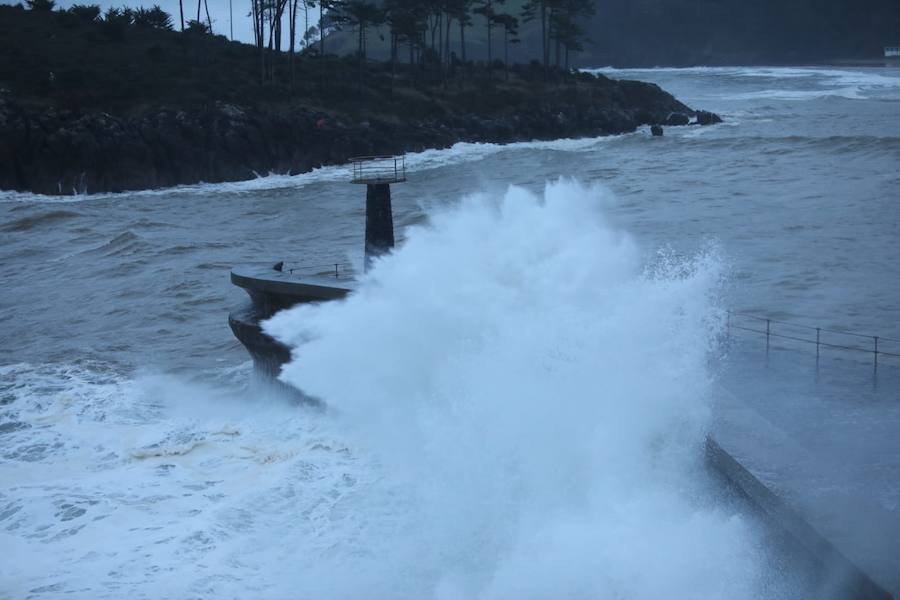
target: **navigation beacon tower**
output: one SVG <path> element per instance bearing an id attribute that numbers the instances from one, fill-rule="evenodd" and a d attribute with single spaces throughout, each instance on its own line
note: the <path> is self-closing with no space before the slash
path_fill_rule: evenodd
<path id="1" fill-rule="evenodd" d="M 352 166 L 352 184 L 367 185 L 366 204 L 366 219 L 364 267 L 368 269 L 373 259 L 393 248 L 395 243 L 393 225 L 391 199 L 391 184 L 406 182 L 405 156 L 392 156 L 355 157 L 350 159 Z"/>

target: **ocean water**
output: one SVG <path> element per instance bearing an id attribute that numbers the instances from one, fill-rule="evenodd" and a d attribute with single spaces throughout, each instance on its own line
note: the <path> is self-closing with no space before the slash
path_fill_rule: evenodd
<path id="1" fill-rule="evenodd" d="M 245 298 L 227 282 L 230 264 L 259 260 L 313 266 L 361 262 L 365 202 L 344 168 L 327 168 L 305 175 L 115 195 L 48 197 L 0 192 L 0 328 L 0 548 L 0 597 L 214 597 L 333 598 L 690 597 L 803 597 L 808 591 L 769 545 L 758 523 L 706 477 L 698 461 L 717 385 L 752 385 L 734 362 L 720 370 L 721 357 L 741 352 L 723 345 L 728 310 L 756 312 L 792 322 L 900 339 L 900 267 L 894 257 L 900 229 L 900 71 L 891 69 L 736 68 L 601 72 L 657 82 L 689 105 L 721 113 L 726 123 L 708 128 L 669 128 L 662 139 L 643 131 L 618 137 L 509 145 L 468 144 L 408 156 L 409 182 L 394 188 L 394 216 L 402 248 L 368 275 L 358 296 L 349 302 L 287 312 L 270 323 L 273 333 L 300 347 L 285 379 L 326 401 L 327 409 L 303 407 L 252 383 L 250 363 L 226 325 L 227 310 Z"/>

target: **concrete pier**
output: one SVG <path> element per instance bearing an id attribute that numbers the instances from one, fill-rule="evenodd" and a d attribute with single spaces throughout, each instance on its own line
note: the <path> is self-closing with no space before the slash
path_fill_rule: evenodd
<path id="1" fill-rule="evenodd" d="M 275 270 L 272 265 L 237 265 L 231 271 L 231 282 L 245 290 L 250 298 L 250 303 L 230 312 L 228 321 L 234 335 L 245 347 L 252 358 L 257 372 L 273 379 L 280 375 L 281 366 L 291 359 L 290 349 L 263 332 L 261 322 L 272 317 L 276 312 L 298 304 L 327 301 L 345 298 L 355 287 L 356 283 L 349 273 L 342 276 L 339 271 L 333 276 L 327 275 Z"/>
<path id="2" fill-rule="evenodd" d="M 707 446 L 709 464 L 757 507 L 769 523 L 786 533 L 821 570 L 823 583 L 820 597 L 859 600 L 900 598 L 900 388 L 900 369 L 885 366 L 876 374 L 866 362 L 819 359 L 802 352 L 733 349 L 733 366 L 723 375 L 715 406 L 713 428 Z"/>

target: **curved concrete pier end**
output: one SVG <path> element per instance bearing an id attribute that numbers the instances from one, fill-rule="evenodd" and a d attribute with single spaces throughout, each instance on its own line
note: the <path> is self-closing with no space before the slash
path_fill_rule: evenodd
<path id="1" fill-rule="evenodd" d="M 291 356 L 290 349 L 262 331 L 261 322 L 273 316 L 276 312 L 303 303 L 310 303 L 334 300 L 346 297 L 356 286 L 355 280 L 338 272 L 332 275 L 292 272 L 288 269 L 277 270 L 271 265 L 252 265 L 236 265 L 231 272 L 231 282 L 246 291 L 250 300 L 247 304 L 233 310 L 229 313 L 229 324 L 235 336 L 245 347 L 253 359 L 256 370 L 261 374 L 275 379 L 280 373 L 282 365 L 290 361 Z"/>
<path id="2" fill-rule="evenodd" d="M 357 286 L 349 271 L 341 271 L 337 263 L 334 272 L 310 272 L 309 268 L 292 268 L 283 262 L 260 265 L 239 265 L 232 269 L 231 282 L 245 290 L 250 298 L 250 304 L 234 310 L 229 315 L 229 324 L 234 334 L 252 356 L 258 374 L 276 380 L 283 365 L 291 360 L 290 349 L 264 333 L 259 324 L 279 311 L 301 303 L 322 302 L 344 298 Z M 405 156 L 390 156 L 351 157 L 351 184 L 367 185 L 364 257 L 364 268 L 368 269 L 375 258 L 391 251 L 395 242 L 391 200 L 391 184 L 406 182 Z"/>

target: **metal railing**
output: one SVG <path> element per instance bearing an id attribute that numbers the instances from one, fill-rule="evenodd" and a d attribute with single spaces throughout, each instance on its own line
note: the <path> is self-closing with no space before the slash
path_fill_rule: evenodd
<path id="1" fill-rule="evenodd" d="M 764 335 L 768 352 L 773 339 L 790 341 L 815 346 L 817 360 L 823 349 L 832 349 L 857 353 L 867 353 L 872 355 L 874 366 L 878 366 L 880 357 L 900 358 L 900 339 L 800 324 L 749 313 L 727 311 L 727 327 L 729 334 L 734 330 L 749 332 Z M 885 351 L 885 343 L 893 350 L 897 346 L 897 351 Z"/>
<path id="2" fill-rule="evenodd" d="M 281 270 L 294 275 L 301 275 L 332 276 L 337 279 L 346 279 L 354 277 L 354 271 L 351 263 L 347 262 L 335 262 L 331 263 L 309 264 L 285 264 Z"/>
<path id="3" fill-rule="evenodd" d="M 350 158 L 352 173 L 351 183 L 362 184 L 382 184 L 397 183 L 406 181 L 405 154 L 396 156 L 379 156 L 357 157 Z"/>

